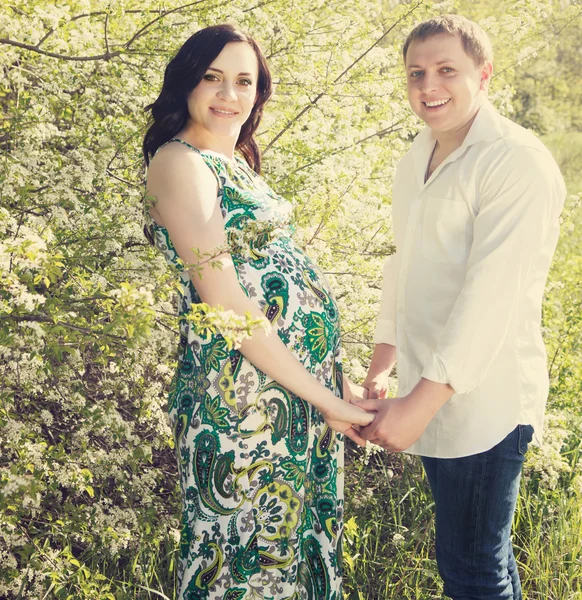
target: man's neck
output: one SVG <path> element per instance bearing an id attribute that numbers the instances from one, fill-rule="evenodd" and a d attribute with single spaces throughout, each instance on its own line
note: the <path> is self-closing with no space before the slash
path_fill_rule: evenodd
<path id="1" fill-rule="evenodd" d="M 468 121 L 458 129 L 450 131 L 440 132 L 433 131 L 432 133 L 434 138 L 438 144 L 438 153 L 441 160 L 442 161 L 458 148 L 462 145 L 479 111 L 481 104 L 480 104 Z"/>

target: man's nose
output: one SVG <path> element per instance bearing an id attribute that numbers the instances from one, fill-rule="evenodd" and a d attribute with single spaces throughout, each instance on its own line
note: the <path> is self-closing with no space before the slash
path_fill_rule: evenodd
<path id="1" fill-rule="evenodd" d="M 438 88 L 438 77 L 435 75 L 425 73 L 425 74 L 422 80 L 421 91 L 424 93 L 430 93 L 436 91 Z"/>

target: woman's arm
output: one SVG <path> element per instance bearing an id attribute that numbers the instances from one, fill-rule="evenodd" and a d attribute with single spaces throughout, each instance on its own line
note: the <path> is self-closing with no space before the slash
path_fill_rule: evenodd
<path id="1" fill-rule="evenodd" d="M 207 263 L 203 264 L 195 249 L 204 254 L 226 244 L 223 218 L 217 196 L 217 181 L 199 155 L 177 144 L 172 144 L 162 149 L 152 162 L 148 176 L 148 194 L 156 198 L 156 213 L 160 216 L 181 259 L 187 265 L 199 265 L 200 269 L 190 271 L 193 283 L 202 301 L 212 305 L 220 305 L 239 314 L 249 312 L 255 317 L 264 316 L 259 306 L 247 297 L 240 286 L 230 253 L 225 253 L 216 258 L 223 268 L 214 268 Z M 332 428 L 343 433 L 360 444 L 366 444 L 351 425 L 366 425 L 374 419 L 372 415 L 338 398 L 315 379 L 284 345 L 276 333 L 269 334 L 261 330 L 256 330 L 250 339 L 245 340 L 240 347 L 241 353 L 257 367 L 280 384 L 318 409 Z"/>

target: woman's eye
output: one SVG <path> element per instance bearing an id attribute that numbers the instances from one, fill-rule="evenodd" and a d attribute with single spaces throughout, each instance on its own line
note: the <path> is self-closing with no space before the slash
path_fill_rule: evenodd
<path id="1" fill-rule="evenodd" d="M 239 83 L 243 85 L 248 86 L 252 85 L 252 81 L 249 79 L 243 79 L 239 80 Z"/>
<path id="2" fill-rule="evenodd" d="M 205 80 L 210 81 L 217 81 L 218 79 L 215 75 L 211 74 L 206 74 L 204 77 Z"/>

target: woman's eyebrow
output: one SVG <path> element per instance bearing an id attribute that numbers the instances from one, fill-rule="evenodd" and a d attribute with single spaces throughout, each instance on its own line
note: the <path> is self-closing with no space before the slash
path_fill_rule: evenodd
<path id="1" fill-rule="evenodd" d="M 210 70 L 223 74 L 224 72 L 218 68 L 210 67 L 207 69 Z M 239 73 L 239 76 L 243 75 L 244 76 L 252 76 L 252 74 L 247 72 L 243 72 Z"/>

